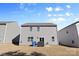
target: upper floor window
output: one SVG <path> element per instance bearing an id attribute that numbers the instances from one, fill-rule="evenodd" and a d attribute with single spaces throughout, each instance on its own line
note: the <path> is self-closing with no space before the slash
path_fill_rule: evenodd
<path id="1" fill-rule="evenodd" d="M 52 41 L 54 41 L 54 36 L 52 36 Z"/>
<path id="2" fill-rule="evenodd" d="M 30 27 L 30 31 L 32 31 L 32 27 Z"/>
<path id="3" fill-rule="evenodd" d="M 37 27 L 37 31 L 40 31 L 40 27 Z"/>
<path id="4" fill-rule="evenodd" d="M 40 31 L 40 27 L 37 27 L 37 31 Z M 30 31 L 34 30 L 33 29 L 33 27 L 30 27 Z"/>
<path id="5" fill-rule="evenodd" d="M 67 34 L 70 32 L 67 30 L 66 33 Z"/>

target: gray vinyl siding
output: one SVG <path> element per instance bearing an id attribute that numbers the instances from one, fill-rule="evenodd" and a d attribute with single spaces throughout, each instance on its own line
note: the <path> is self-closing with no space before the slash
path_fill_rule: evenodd
<path id="1" fill-rule="evenodd" d="M 58 34 L 59 42 L 62 44 L 70 46 L 79 47 L 78 42 L 79 42 L 78 39 L 78 33 L 76 24 L 73 24 L 59 31 Z M 72 43 L 72 41 L 73 39 L 74 43 Z M 69 31 L 68 32 L 68 33 L 65 32 Z"/>
<path id="2" fill-rule="evenodd" d="M 77 42 L 78 48 L 79 46 L 79 23 L 76 24 L 76 25 L 78 37 Z"/>
<path id="3" fill-rule="evenodd" d="M 78 35 L 78 39 L 79 37 L 79 23 L 76 24 Z"/>

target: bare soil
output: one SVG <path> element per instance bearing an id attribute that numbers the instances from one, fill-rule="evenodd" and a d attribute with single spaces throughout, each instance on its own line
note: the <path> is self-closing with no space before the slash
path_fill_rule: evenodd
<path id="1" fill-rule="evenodd" d="M 0 56 L 79 56 L 79 48 L 68 47 L 64 46 L 55 45 L 42 47 L 33 47 L 24 45 L 18 46 L 11 44 L 0 44 Z"/>

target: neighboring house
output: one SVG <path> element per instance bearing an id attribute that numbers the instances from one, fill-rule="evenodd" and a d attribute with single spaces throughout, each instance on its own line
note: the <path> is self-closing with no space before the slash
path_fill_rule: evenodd
<path id="1" fill-rule="evenodd" d="M 0 43 L 15 43 L 19 44 L 19 39 L 20 35 L 19 37 L 20 33 L 20 29 L 18 25 L 15 21 L 0 21 Z"/>
<path id="2" fill-rule="evenodd" d="M 20 44 L 21 45 L 25 44 L 26 45 L 32 45 L 32 41 L 36 41 L 37 45 L 39 42 L 40 46 L 41 44 L 46 45 L 57 45 L 58 44 L 57 35 L 57 25 L 52 23 L 26 23 L 22 25 L 21 26 L 21 31 Z"/>
<path id="3" fill-rule="evenodd" d="M 64 45 L 76 47 L 79 47 L 79 21 L 76 22 L 64 28 L 59 31 L 58 30 L 58 35 L 59 43 Z"/>

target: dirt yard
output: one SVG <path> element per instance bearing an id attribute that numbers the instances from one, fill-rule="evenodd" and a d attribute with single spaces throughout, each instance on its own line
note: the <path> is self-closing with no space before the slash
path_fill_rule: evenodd
<path id="1" fill-rule="evenodd" d="M 0 44 L 0 55 L 3 56 L 79 56 L 79 48 L 74 48 L 62 46 L 58 46 L 56 45 L 52 46 L 38 47 L 22 46 L 18 46 L 10 44 Z"/>

